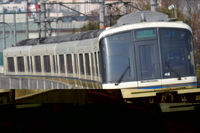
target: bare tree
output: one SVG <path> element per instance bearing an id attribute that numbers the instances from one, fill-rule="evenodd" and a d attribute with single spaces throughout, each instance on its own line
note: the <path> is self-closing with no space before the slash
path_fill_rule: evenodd
<path id="1" fill-rule="evenodd" d="M 160 5 L 159 3 L 160 7 L 159 5 L 159 11 L 168 15 L 170 15 L 168 16 L 172 18 L 179 17 L 176 19 L 180 20 L 183 20 L 183 10 L 184 0 L 160 0 Z M 170 10 L 168 8 L 170 5 L 174 5 L 174 8 Z M 176 12 L 176 16 L 175 14 Z"/>
<path id="2" fill-rule="evenodd" d="M 122 0 L 124 1 L 120 3 L 116 2 L 118 3 L 113 3 L 107 4 L 106 9 L 106 16 L 108 16 L 107 19 L 107 25 L 111 25 L 115 24 L 117 19 L 121 16 L 134 12 L 144 10 L 150 10 L 150 0 L 133 0 L 135 1 L 129 0 Z"/>
<path id="3" fill-rule="evenodd" d="M 170 16 L 172 16 L 172 11 L 174 10 L 168 10 L 168 5 L 169 7 L 172 3 L 173 4 L 175 5 L 175 9 L 173 9 L 177 11 L 177 19 L 183 21 L 189 25 L 190 25 L 191 28 L 193 32 L 194 40 L 194 51 L 196 63 L 197 76 L 199 80 L 200 78 L 200 28 L 199 24 L 200 24 L 199 4 L 199 0 L 161 0 L 161 5 L 159 9 L 159 11 L 169 15 Z"/>
<path id="4" fill-rule="evenodd" d="M 185 19 L 186 19 L 188 23 L 191 27 L 192 28 L 195 35 L 199 34 L 198 33 L 197 31 L 199 30 L 200 18 L 198 4 L 199 4 L 199 0 L 185 0 L 185 9 L 186 7 Z"/>
<path id="5" fill-rule="evenodd" d="M 133 5 L 134 6 L 142 10 L 147 11 L 145 10 L 150 10 L 151 9 L 150 4 L 150 0 L 134 0 Z M 136 11 L 138 10 L 131 8 L 135 11 Z"/>
<path id="6" fill-rule="evenodd" d="M 193 31 L 194 39 L 194 51 L 196 63 L 196 67 L 198 79 L 200 79 L 200 28 L 199 24 L 200 24 L 199 4 L 199 0 L 185 0 L 185 5 L 186 11 L 185 18 L 187 21 L 187 22 L 191 27 Z"/>

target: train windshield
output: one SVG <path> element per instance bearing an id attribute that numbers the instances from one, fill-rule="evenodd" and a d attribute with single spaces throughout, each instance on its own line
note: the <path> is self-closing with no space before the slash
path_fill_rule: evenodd
<path id="1" fill-rule="evenodd" d="M 100 46 L 102 65 L 102 81 L 108 83 L 115 83 L 116 86 L 119 82 L 136 81 L 146 81 L 151 80 L 153 81 L 157 79 L 176 78 L 181 79 L 181 77 L 194 76 L 195 74 L 193 51 L 192 38 L 190 31 L 184 29 L 176 28 L 158 28 L 158 30 L 155 28 L 149 28 L 145 29 L 138 29 L 133 32 L 131 31 L 129 32 L 120 33 L 108 36 L 104 38 L 100 41 Z M 136 36 L 132 36 L 134 32 Z"/>
<path id="2" fill-rule="evenodd" d="M 102 64 L 102 68 L 103 82 L 119 82 L 119 80 L 124 81 L 128 81 L 132 80 L 130 65 L 131 44 L 131 33 L 129 32 L 125 33 L 123 33 L 115 35 L 109 36 L 105 38 L 101 41 L 101 47 L 103 63 Z"/>
<path id="3" fill-rule="evenodd" d="M 162 57 L 163 75 L 164 78 L 167 78 L 176 77 L 180 79 L 182 77 L 187 76 L 191 76 L 195 74 L 194 67 L 194 61 L 192 49 L 192 38 L 191 33 L 187 30 L 177 29 L 161 28 L 160 31 L 160 41 Z"/>

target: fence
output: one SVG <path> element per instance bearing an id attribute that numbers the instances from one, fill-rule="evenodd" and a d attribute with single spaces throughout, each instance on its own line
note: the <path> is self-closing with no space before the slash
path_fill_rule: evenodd
<path id="1" fill-rule="evenodd" d="M 62 82 L 50 80 L 42 79 L 37 79 L 23 78 L 7 77 L 3 75 L 1 75 L 0 78 L 0 89 L 72 89 L 72 86 L 68 84 L 66 84 Z"/>

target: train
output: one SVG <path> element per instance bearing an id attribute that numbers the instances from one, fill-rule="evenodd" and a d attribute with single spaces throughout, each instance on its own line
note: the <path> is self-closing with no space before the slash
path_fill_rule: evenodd
<path id="1" fill-rule="evenodd" d="M 195 72 L 195 68 L 193 40 L 193 34 L 191 28 L 186 24 L 182 22 L 157 21 L 147 22 L 149 21 L 137 22 L 139 23 L 126 24 L 118 26 L 110 27 L 104 29 L 88 31 L 79 33 L 53 37 L 44 39 L 43 44 L 38 44 L 38 39 L 31 39 L 20 42 L 21 46 L 17 46 L 8 48 L 3 51 L 4 61 L 4 75 L 8 76 L 34 78 L 43 78 L 65 82 L 74 86 L 74 88 L 91 89 L 121 89 L 125 97 L 131 97 L 138 92 L 140 96 L 147 92 L 151 91 L 160 90 L 160 91 L 173 90 L 185 92 L 190 92 L 191 88 L 197 88 L 197 78 Z"/>

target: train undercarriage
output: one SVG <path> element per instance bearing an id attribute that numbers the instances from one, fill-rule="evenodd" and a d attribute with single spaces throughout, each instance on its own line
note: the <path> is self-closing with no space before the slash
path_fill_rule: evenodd
<path id="1" fill-rule="evenodd" d="M 98 89 L 100 90 L 86 89 L 40 89 L 42 90 L 34 89 L 1 89 L 0 96 L 0 104 L 19 103 L 199 103 L 200 101 L 200 93 L 199 88 L 195 88 L 197 89 L 189 89 L 192 90 L 187 92 L 185 91 L 184 93 L 179 90 L 163 91 L 161 92 L 157 91 L 148 92 L 140 94 L 139 93 L 137 94 L 132 94 L 132 97 L 125 94 L 125 90 L 116 89 L 114 90 L 106 90 Z M 139 94 L 140 96 L 137 96 Z"/>

